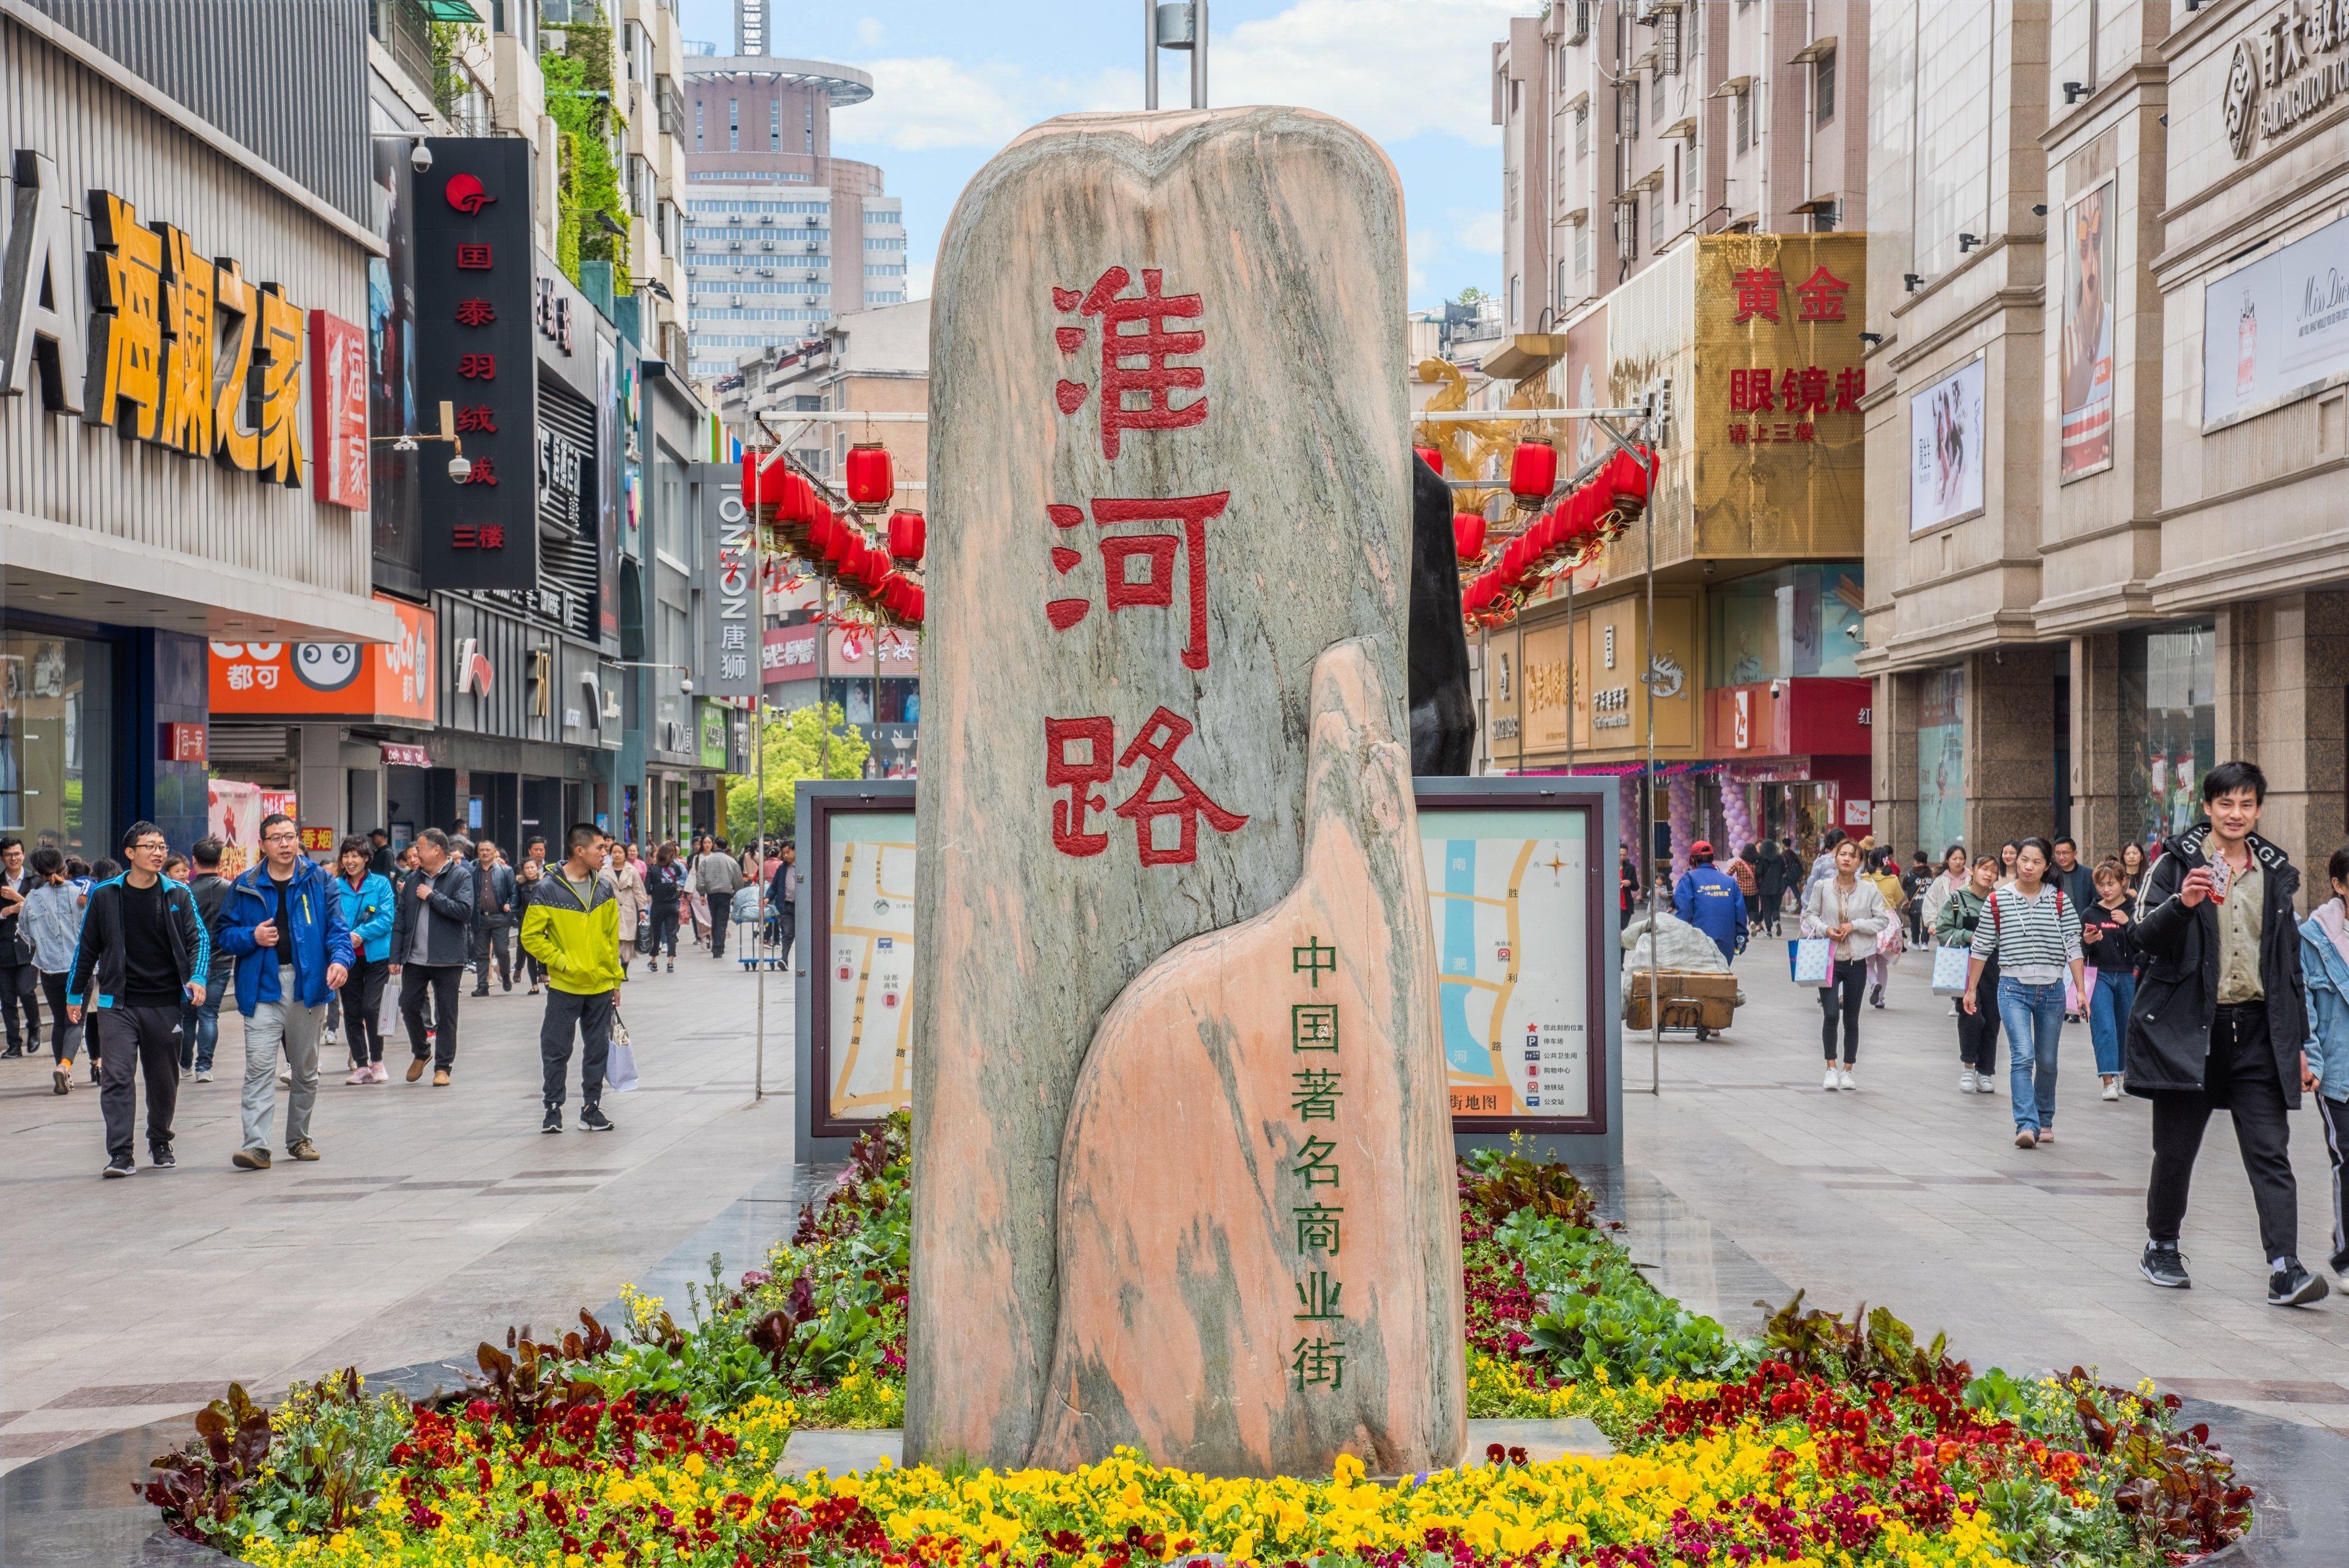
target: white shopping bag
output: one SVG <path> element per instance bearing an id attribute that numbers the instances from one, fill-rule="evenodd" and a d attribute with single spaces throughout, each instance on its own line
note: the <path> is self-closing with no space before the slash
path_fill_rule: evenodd
<path id="1" fill-rule="evenodd" d="M 1971 944 L 1936 947 L 1931 989 L 1935 994 L 1960 995 L 1966 990 L 1966 980 L 1971 958 Z"/>
<path id="2" fill-rule="evenodd" d="M 616 1007 L 614 1016 L 605 1078 L 605 1085 L 615 1092 L 629 1092 L 638 1087 L 639 1078 L 627 1030 Z"/>

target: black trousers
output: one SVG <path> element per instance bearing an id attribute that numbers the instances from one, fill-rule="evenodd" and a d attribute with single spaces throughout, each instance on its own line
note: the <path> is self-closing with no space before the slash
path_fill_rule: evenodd
<path id="1" fill-rule="evenodd" d="M 572 1054 L 574 1030 L 583 1042 L 581 1084 L 583 1108 L 597 1106 L 605 1080 L 616 992 L 584 994 L 549 988 L 540 1039 L 544 1106 L 559 1108 L 564 1101 L 567 1069 Z"/>
<path id="2" fill-rule="evenodd" d="M 450 1070 L 456 1054 L 459 1004 L 464 971 L 461 965 L 424 965 L 410 962 L 402 967 L 399 1009 L 407 1028 L 414 1058 L 420 1061 L 431 1056 L 437 1070 Z M 429 994 L 433 1018 L 434 1040 L 429 1044 L 426 1038 L 425 1002 Z"/>
<path id="3" fill-rule="evenodd" d="M 712 895 L 709 899 L 710 923 L 713 956 L 722 959 L 725 954 L 726 938 L 730 911 L 730 896 Z"/>
<path id="4" fill-rule="evenodd" d="M 2151 1096 L 2153 1158 L 2147 1197 L 2147 1231 L 2151 1241 L 2173 1243 L 2178 1239 L 2199 1148 L 2212 1109 L 2229 1110 L 2258 1215 L 2264 1259 L 2297 1257 L 2297 1191 L 2288 1153 L 2289 1115 L 2271 1039 L 2264 1001 L 2245 1005 L 2219 1007 L 2213 1020 L 2202 1091 L 2157 1094 Z"/>
<path id="5" fill-rule="evenodd" d="M 380 1023 L 382 995 L 388 971 L 388 960 L 371 961 L 359 956 L 338 996 L 341 1006 L 345 1041 L 355 1067 L 381 1062 L 383 1053 L 383 1035 Z"/>
<path id="6" fill-rule="evenodd" d="M 1859 1014 L 1866 985 L 1866 960 L 1837 960 L 1833 963 L 1833 981 L 1819 991 L 1824 1017 L 1823 1042 L 1826 1059 L 1832 1064 L 1837 1056 L 1837 1023 L 1839 1012 L 1842 1022 L 1842 1061 L 1846 1067 L 1856 1064 Z"/>
<path id="7" fill-rule="evenodd" d="M 1961 1065 L 1983 1075 L 1994 1073 L 2001 1026 L 1997 1000 L 1999 967 L 1995 960 L 1987 961 L 1975 988 L 1976 1012 L 1968 1015 L 1961 1007 L 1957 1020 Z"/>
<path id="8" fill-rule="evenodd" d="M 665 950 L 668 959 L 673 961 L 676 954 L 680 919 L 679 911 L 673 907 L 666 913 L 656 913 L 651 916 L 652 943 L 646 955 L 648 959 L 658 956 Z"/>
<path id="9" fill-rule="evenodd" d="M 40 975 L 43 991 L 49 1007 L 52 1022 L 51 1049 L 54 1062 L 60 1065 L 70 1064 L 79 1047 L 84 1026 L 68 1022 L 67 993 L 69 976 L 66 973 L 49 974 L 45 972 Z"/>
<path id="10" fill-rule="evenodd" d="M 121 1006 L 96 1009 L 89 1013 L 93 1033 L 107 1043 L 102 1060 L 100 1102 L 108 1151 L 112 1158 L 128 1161 L 134 1147 L 137 1073 L 144 1070 L 148 1140 L 150 1150 L 168 1149 L 172 1140 L 172 1126 L 180 1073 L 181 1007 L 173 1003 L 150 1006 Z"/>
<path id="11" fill-rule="evenodd" d="M 31 963 L 0 966 L 0 1016 L 5 1016 L 6 1048 L 13 1053 L 21 1050 L 36 1052 L 40 1043 L 37 971 Z M 22 1012 L 25 1031 L 20 1041 L 18 1011 Z"/>
<path id="12" fill-rule="evenodd" d="M 2349 1274 L 2349 1103 L 2326 1099 L 2316 1096 L 2320 1123 L 2324 1131 L 2330 1162 L 2333 1219 L 2331 1241 L 2333 1250 L 2329 1262 L 2335 1274 Z"/>
<path id="13" fill-rule="evenodd" d="M 471 952 L 476 976 L 475 996 L 487 995 L 492 957 L 503 989 L 511 991 L 514 968 L 511 930 L 504 923 L 483 920 L 471 927 Z"/>

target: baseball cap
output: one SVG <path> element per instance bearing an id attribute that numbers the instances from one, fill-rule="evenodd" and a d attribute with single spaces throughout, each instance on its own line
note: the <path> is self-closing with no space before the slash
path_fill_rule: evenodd
<path id="1" fill-rule="evenodd" d="M 1711 855 L 1714 853 L 1714 847 L 1709 841 L 1698 840 L 1692 846 L 1691 854 L 1695 855 Z"/>

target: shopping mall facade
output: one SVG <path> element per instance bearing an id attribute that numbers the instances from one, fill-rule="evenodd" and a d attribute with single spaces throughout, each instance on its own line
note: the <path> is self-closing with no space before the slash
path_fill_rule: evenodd
<path id="1" fill-rule="evenodd" d="M 1900 846 L 1983 846 L 2025 833 L 2070 832 L 2090 857 L 2185 826 L 2198 815 L 2197 781 L 2220 758 L 2255 759 L 2271 782 L 2263 828 L 2304 866 L 2320 866 L 2344 836 L 2344 728 L 2349 696 L 2349 36 L 2304 5 L 2113 5 L 2092 35 L 2083 14 L 2023 27 L 2006 8 L 1958 8 L 1883 0 L 1877 13 L 1877 80 L 1905 111 L 1878 114 L 1869 246 L 1868 483 L 1866 647 L 1856 662 L 1875 681 L 1872 805 L 1878 833 Z M 1930 191 L 1908 178 L 1920 167 L 1950 175 Z"/>

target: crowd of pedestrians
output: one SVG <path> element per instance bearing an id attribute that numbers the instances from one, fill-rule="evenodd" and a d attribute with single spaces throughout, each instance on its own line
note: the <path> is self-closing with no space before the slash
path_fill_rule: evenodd
<path id="1" fill-rule="evenodd" d="M 612 1130 L 602 1103 L 623 988 L 640 956 L 647 972 L 675 972 L 678 933 L 723 961 L 730 924 L 745 953 L 792 939 L 798 877 L 789 844 L 733 852 L 716 836 L 698 835 L 689 853 L 665 842 L 645 856 L 589 823 L 570 826 L 552 864 L 543 837 L 527 839 L 520 862 L 462 827 L 423 829 L 396 853 L 383 829 L 343 839 L 329 865 L 305 855 L 295 820 L 274 813 L 259 824 L 260 858 L 234 878 L 222 876 L 224 845 L 209 836 L 176 853 L 156 824 L 137 822 L 120 838 L 121 860 L 85 861 L 0 837 L 0 1004 L 5 1004 L 5 1060 L 39 1057 L 46 1012 L 52 1092 L 71 1095 L 81 1058 L 98 1094 L 109 1179 L 136 1174 L 142 1082 L 147 1165 L 173 1167 L 175 1112 L 182 1082 L 211 1082 L 222 1002 L 243 1021 L 239 1135 L 228 1160 L 239 1171 L 267 1171 L 278 1158 L 306 1163 L 323 1158 L 314 1134 L 321 1075 L 337 1047 L 348 1054 L 347 1086 L 387 1083 L 384 1022 L 389 991 L 409 1050 L 405 1081 L 449 1086 L 459 1070 L 461 1001 L 489 996 L 491 982 L 547 996 L 540 1030 L 543 1132 L 561 1133 L 575 1054 L 580 1127 Z"/>
<path id="2" fill-rule="evenodd" d="M 2257 834 L 2267 783 L 2255 763 L 2230 761 L 2202 781 L 2203 820 L 2183 832 L 2091 862 L 2070 836 L 2011 839 L 1981 855 L 1950 845 L 1937 867 L 1919 850 L 1904 866 L 1890 848 L 1830 830 L 1806 867 L 1791 839 L 1745 845 L 1723 871 L 1708 843 L 1692 846 L 1689 869 L 1667 893 L 1675 913 L 1715 940 L 1727 961 L 1795 916 L 1789 963 L 1820 998 L 1825 1091 L 1855 1090 L 1863 1003 L 1882 1007 L 1891 967 L 1907 946 L 1933 957 L 1934 992 L 1950 999 L 1959 1053 L 1958 1091 L 1968 1097 L 1998 1093 L 2000 1040 L 2009 1046 L 2004 1083 L 2018 1150 L 2054 1144 L 2061 1044 L 2066 1023 L 2087 1024 L 2101 1099 L 2149 1101 L 2151 1160 L 2141 1274 L 2153 1284 L 2185 1289 L 2191 1282 L 2178 1241 L 2204 1131 L 2214 1110 L 2229 1113 L 2255 1206 L 2271 1303 L 2294 1307 L 2321 1300 L 2328 1287 L 2299 1260 L 2298 1197 L 2288 1153 L 2292 1114 L 2311 1099 L 2329 1156 L 2332 1220 L 2327 1263 L 2349 1293 L 2349 845 L 2331 856 L 2326 887 L 2300 919 L 2301 874 L 2280 847 Z M 1627 919 L 1639 875 L 1627 854 L 1618 876 Z"/>

